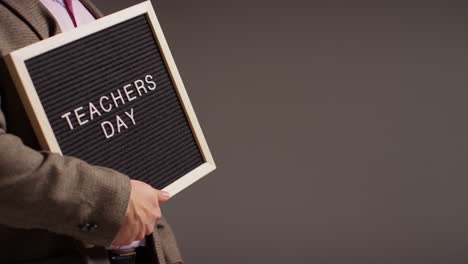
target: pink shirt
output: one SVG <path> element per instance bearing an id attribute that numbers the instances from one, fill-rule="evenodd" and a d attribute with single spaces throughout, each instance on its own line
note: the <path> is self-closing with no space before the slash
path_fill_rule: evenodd
<path id="1" fill-rule="evenodd" d="M 62 31 L 65 32 L 75 28 L 73 21 L 68 12 L 65 5 L 64 0 L 41 0 L 42 4 L 47 7 L 47 8 L 52 14 L 59 25 Z M 95 20 L 93 16 L 82 4 L 79 0 L 72 0 L 72 3 L 76 22 L 78 26 L 86 24 Z"/>
<path id="2" fill-rule="evenodd" d="M 73 21 L 69 13 L 63 0 L 40 0 L 43 5 L 48 9 L 55 19 L 61 28 L 62 32 L 65 32 L 75 28 Z M 75 20 L 78 26 L 86 24 L 95 20 L 94 16 L 86 9 L 79 0 L 72 0 L 72 2 Z M 140 241 L 135 241 L 129 245 L 125 246 L 111 246 L 107 249 L 125 249 L 132 248 L 145 245 L 145 239 Z"/>

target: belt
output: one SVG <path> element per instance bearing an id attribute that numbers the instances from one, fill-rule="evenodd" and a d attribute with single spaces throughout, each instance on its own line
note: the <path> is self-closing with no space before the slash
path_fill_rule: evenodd
<path id="1" fill-rule="evenodd" d="M 109 259 L 111 264 L 136 264 L 137 250 L 136 248 L 132 248 L 128 249 L 110 250 L 108 251 Z"/>

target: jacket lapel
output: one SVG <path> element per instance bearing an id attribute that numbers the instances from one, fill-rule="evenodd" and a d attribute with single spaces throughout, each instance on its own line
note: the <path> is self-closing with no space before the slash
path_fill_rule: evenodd
<path id="1" fill-rule="evenodd" d="M 80 1 L 96 19 L 100 18 L 104 16 L 102 12 L 91 2 L 88 0 L 80 0 Z"/>
<path id="2" fill-rule="evenodd" d="M 3 2 L 16 12 L 19 17 L 33 30 L 40 39 L 45 39 L 56 34 L 61 33 L 60 27 L 55 20 L 53 16 L 45 6 L 38 0 L 3 0 Z M 104 15 L 98 10 L 94 4 L 87 0 L 81 0 L 81 2 L 96 19 L 100 18 Z"/>
<path id="3" fill-rule="evenodd" d="M 18 16 L 33 30 L 40 39 L 45 39 L 53 35 L 61 32 L 59 26 L 53 17 L 47 9 L 39 0 L 3 0 L 3 4 L 4 3 L 9 6 L 12 10 L 16 11 Z"/>

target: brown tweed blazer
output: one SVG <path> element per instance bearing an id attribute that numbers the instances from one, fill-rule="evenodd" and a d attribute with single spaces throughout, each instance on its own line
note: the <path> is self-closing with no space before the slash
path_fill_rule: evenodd
<path id="1" fill-rule="evenodd" d="M 54 18 L 39 0 L 0 0 L 0 104 L 0 251 L 0 263 L 78 263 L 103 264 L 108 263 L 107 252 L 104 247 L 110 244 L 122 224 L 128 202 L 130 189 L 129 177 L 111 169 L 90 165 L 76 158 L 41 151 L 30 124 L 5 66 L 3 57 L 12 51 L 59 33 L 60 29 Z M 170 226 L 164 218 L 158 221 L 156 231 L 146 239 L 155 256 L 154 264 L 183 262 Z M 87 0 L 80 0 L 96 18 L 103 16 L 96 7 Z M 85 248 L 86 243 L 96 245 L 92 248 Z M 95 228 L 82 228 L 88 223 Z"/>

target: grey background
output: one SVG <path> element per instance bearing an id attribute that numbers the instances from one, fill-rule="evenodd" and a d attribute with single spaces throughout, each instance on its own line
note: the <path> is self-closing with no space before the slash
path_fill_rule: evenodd
<path id="1" fill-rule="evenodd" d="M 175 231 L 186 263 L 373 263 L 468 263 L 467 159 L 468 155 L 468 121 L 467 117 L 468 81 L 468 11 L 463 1 L 280 1 L 244 0 L 230 1 L 208 0 L 162 0 L 153 2 L 219 169 L 174 197 L 163 209 Z M 94 0 L 107 14 L 141 1 Z"/>

